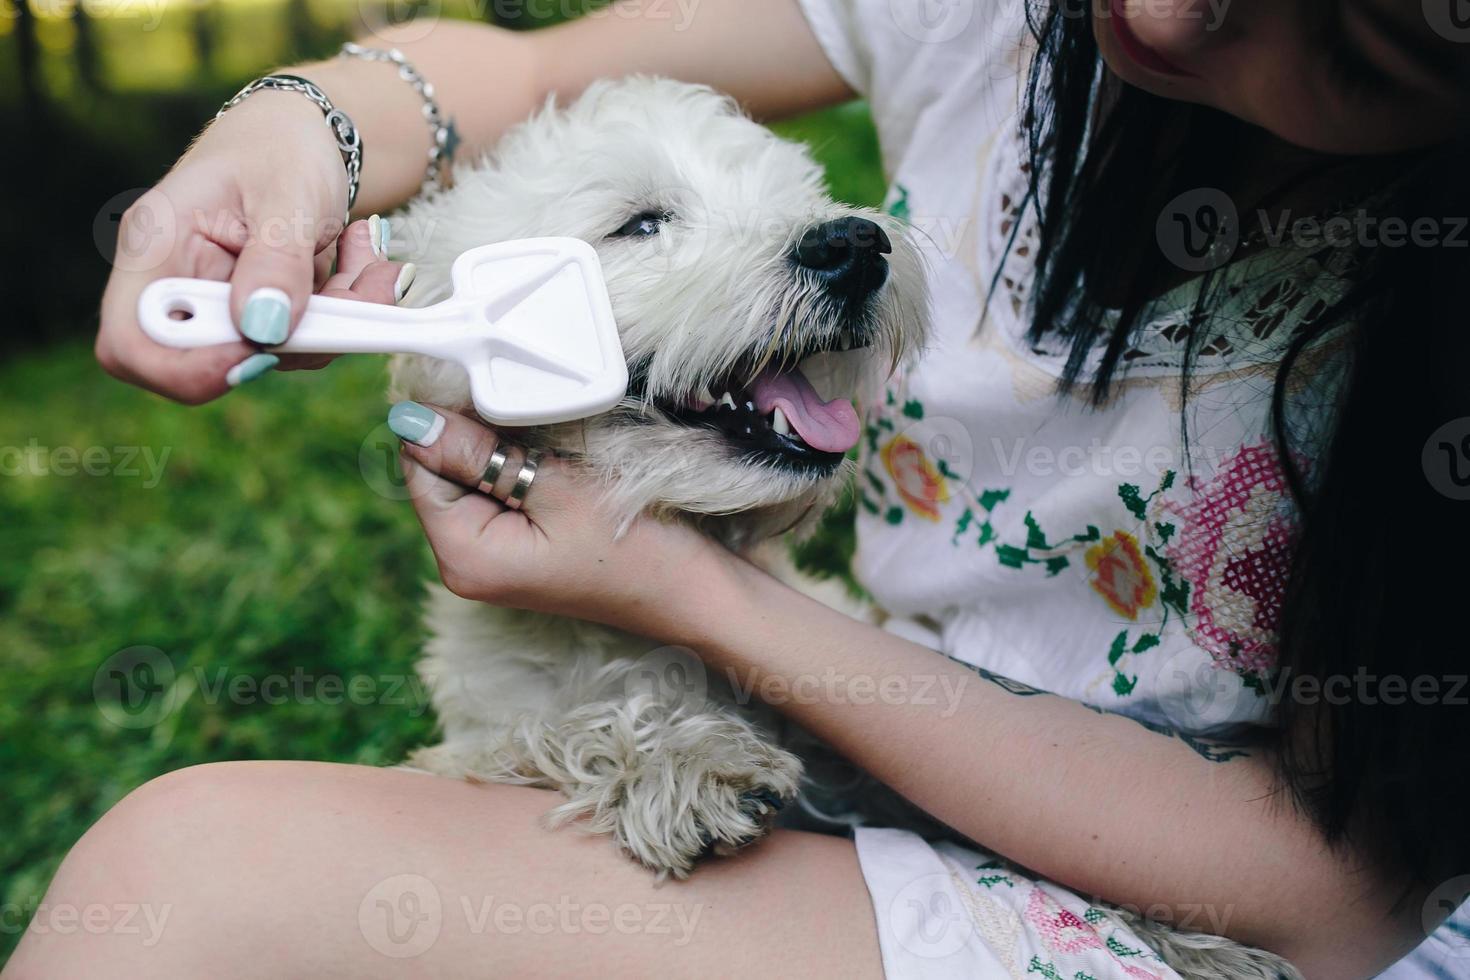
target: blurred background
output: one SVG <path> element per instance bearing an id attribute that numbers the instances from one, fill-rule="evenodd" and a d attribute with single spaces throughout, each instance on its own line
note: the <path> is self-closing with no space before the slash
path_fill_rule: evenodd
<path id="1" fill-rule="evenodd" d="M 418 644 L 417 601 L 434 568 L 396 476 L 396 443 L 386 429 L 383 364 L 376 358 L 345 359 L 323 372 L 270 376 L 210 406 L 187 410 L 111 380 L 97 368 L 90 348 L 121 211 L 163 174 L 205 120 L 246 81 L 281 65 L 328 55 L 368 25 L 434 15 L 478 19 L 528 31 L 599 6 L 575 0 L 431 0 L 385 7 L 336 0 L 0 0 L 0 120 L 7 174 L 0 186 L 0 274 L 8 314 L 0 319 L 0 802 L 0 964 L 16 944 L 63 853 L 105 809 L 147 779 L 190 764 L 233 759 L 292 758 L 388 765 L 432 734 L 432 719 L 411 672 Z M 855 105 L 780 124 L 779 131 L 812 144 L 839 199 L 877 206 L 884 192 L 875 139 L 864 106 Z M 814 571 L 841 570 L 850 546 L 850 509 L 838 508 L 800 557 Z"/>

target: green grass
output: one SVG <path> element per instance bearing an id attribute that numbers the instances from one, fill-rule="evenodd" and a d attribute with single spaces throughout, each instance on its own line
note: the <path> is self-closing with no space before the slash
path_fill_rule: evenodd
<path id="1" fill-rule="evenodd" d="M 0 735 L 0 797 L 5 803 L 0 845 L 0 962 L 18 940 L 16 908 L 30 913 L 64 853 L 93 821 L 128 791 L 167 770 L 209 761 L 269 758 L 330 760 L 375 765 L 393 762 L 431 734 L 432 720 L 410 679 L 418 645 L 417 601 L 434 565 L 390 468 L 395 444 L 386 429 L 383 364 L 374 358 L 345 359 L 323 372 L 270 376 L 209 406 L 187 410 L 104 377 L 85 342 L 76 342 L 0 363 Z M 781 127 L 790 135 L 811 141 L 827 166 L 838 197 L 875 204 L 884 192 L 871 130 L 861 107 L 847 107 Z M 840 514 L 807 553 L 819 564 L 840 564 L 851 534 Z M 287 696 L 263 696 L 253 686 L 273 678 Z M 143 699 L 136 714 L 122 691 Z"/>

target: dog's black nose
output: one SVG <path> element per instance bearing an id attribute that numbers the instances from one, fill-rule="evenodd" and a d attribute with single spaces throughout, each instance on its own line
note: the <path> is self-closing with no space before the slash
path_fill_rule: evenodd
<path id="1" fill-rule="evenodd" d="M 796 264 L 827 279 L 829 287 L 856 296 L 865 297 L 883 284 L 887 275 L 887 261 L 882 257 L 892 251 L 891 241 L 879 225 L 865 218 L 852 216 L 822 223 L 808 230 L 798 243 L 795 253 Z"/>

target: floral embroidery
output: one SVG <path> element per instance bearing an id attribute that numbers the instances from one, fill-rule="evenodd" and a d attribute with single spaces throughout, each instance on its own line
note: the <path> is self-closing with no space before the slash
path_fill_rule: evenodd
<path id="1" fill-rule="evenodd" d="M 1084 557 L 1091 574 L 1090 584 L 1107 602 L 1112 609 L 1131 621 L 1136 621 L 1141 610 L 1154 604 L 1158 594 L 1157 585 L 1145 562 L 1136 538 L 1125 531 L 1119 530 L 1088 549 Z"/>
<path id="2" fill-rule="evenodd" d="M 1075 955 L 1090 949 L 1104 948 L 1104 942 L 1093 927 L 1080 917 L 1060 905 L 1038 887 L 1033 890 L 1027 904 L 1025 916 L 1041 938 L 1051 952 Z"/>
<path id="3" fill-rule="evenodd" d="M 939 505 L 949 501 L 949 491 L 943 475 L 927 457 L 918 443 L 904 435 L 897 435 L 881 449 L 880 456 L 902 500 L 917 515 L 934 523 L 940 520 Z"/>
<path id="4" fill-rule="evenodd" d="M 981 886 L 990 889 L 1003 883 L 1006 887 L 1015 888 L 1014 879 L 1007 873 L 1004 865 L 997 859 L 976 866 L 976 871 L 993 872 L 979 876 L 976 883 Z"/>
<path id="5" fill-rule="evenodd" d="M 1159 510 L 1178 521 L 1181 533 L 1166 549 L 1169 556 L 1195 587 L 1189 609 L 1196 617 L 1190 631 L 1198 645 L 1210 653 L 1216 663 L 1246 675 L 1260 676 L 1274 667 L 1277 659 L 1277 636 L 1297 528 L 1289 491 L 1277 454 L 1268 442 L 1243 448 L 1223 462 L 1210 482 L 1189 481 L 1193 496 L 1186 502 L 1166 502 Z"/>
<path id="6" fill-rule="evenodd" d="M 1136 623 L 1143 610 L 1160 607 L 1158 622 L 1135 637 L 1125 627 L 1110 643 L 1107 660 L 1112 674 L 1111 689 L 1118 698 L 1133 694 L 1139 675 L 1127 671 L 1127 657 L 1147 652 L 1161 644 L 1163 631 L 1172 615 L 1187 615 L 1190 581 L 1177 575 L 1172 556 L 1161 553 L 1152 541 L 1169 542 L 1177 532 L 1176 526 L 1163 519 L 1149 521 L 1148 508 L 1174 485 L 1175 473 L 1167 470 L 1155 490 L 1145 497 L 1140 487 L 1130 484 L 1119 485 L 1117 493 L 1126 510 L 1141 522 L 1148 543 L 1140 543 L 1139 536 L 1119 529 L 1105 539 L 1097 526 L 1089 524 L 1083 532 L 1053 543 L 1045 534 L 1033 514 L 1028 512 L 1023 520 L 1028 533 L 1024 545 L 995 543 L 996 558 L 1002 566 L 1020 570 L 1030 564 L 1041 565 L 1049 578 L 1072 566 L 1068 552 L 1089 544 L 1083 556 L 1090 571 L 1089 584 L 1115 612 Z"/>

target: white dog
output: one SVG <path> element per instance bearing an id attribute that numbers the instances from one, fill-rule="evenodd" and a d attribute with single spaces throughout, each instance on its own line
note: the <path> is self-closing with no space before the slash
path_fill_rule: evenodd
<path id="1" fill-rule="evenodd" d="M 801 145 L 777 138 L 710 89 L 663 80 L 632 79 L 595 85 L 567 109 L 549 108 L 509 133 L 482 165 L 458 172 L 454 189 L 411 205 L 405 224 L 422 238 L 411 304 L 433 303 L 448 294 L 451 261 L 469 247 L 515 238 L 560 235 L 584 239 L 599 253 L 632 379 L 628 397 L 613 411 L 584 422 L 517 433 L 517 441 L 553 449 L 604 475 L 610 504 L 630 520 L 645 511 L 689 522 L 740 549 L 815 519 L 840 491 L 861 426 L 850 399 L 921 348 L 928 310 L 918 256 L 899 223 L 879 213 L 838 204 L 826 193 L 820 168 Z M 442 745 L 416 753 L 411 764 L 443 774 L 555 787 L 569 798 L 555 815 L 610 833 L 627 852 L 657 872 L 684 876 L 705 851 L 735 849 L 761 836 L 777 809 L 796 796 L 803 769 L 688 655 L 640 638 L 581 622 L 485 606 L 435 590 L 426 617 L 431 634 L 421 668 L 445 734 Z M 408 356 L 394 364 L 394 396 L 469 409 L 468 380 L 455 364 Z"/>
<path id="2" fill-rule="evenodd" d="M 820 169 L 802 146 L 778 138 L 710 89 L 652 78 L 597 83 L 567 109 L 549 108 L 510 132 L 480 166 L 459 169 L 453 189 L 413 203 L 405 215 L 420 271 L 407 302 L 422 306 L 448 296 L 451 261 L 467 248 L 503 240 L 554 235 L 582 238 L 598 249 L 633 382 L 618 408 L 588 421 L 517 433 L 517 441 L 557 451 L 601 475 L 611 504 L 630 521 L 642 512 L 685 521 L 737 549 L 808 524 L 830 504 L 850 473 L 844 459 L 861 435 L 852 404 L 925 343 L 928 310 L 919 257 L 902 224 L 881 214 L 836 203 L 826 194 Z M 443 744 L 414 753 L 410 765 L 443 775 L 557 788 L 568 800 L 553 812 L 553 822 L 580 820 L 659 874 L 687 875 L 704 853 L 734 850 L 759 838 L 802 783 L 802 762 L 773 736 L 778 719 L 742 704 L 690 654 L 602 626 L 474 603 L 435 588 L 428 601 L 426 654 L 420 666 L 444 732 Z M 1133 921 L 1186 976 L 1272 977 L 1276 960 L 1213 937 L 1174 934 L 1162 927 Z M 393 395 L 471 411 L 467 380 L 459 366 L 419 356 L 395 361 Z M 887 814 L 898 812 L 891 796 L 877 804 Z"/>

